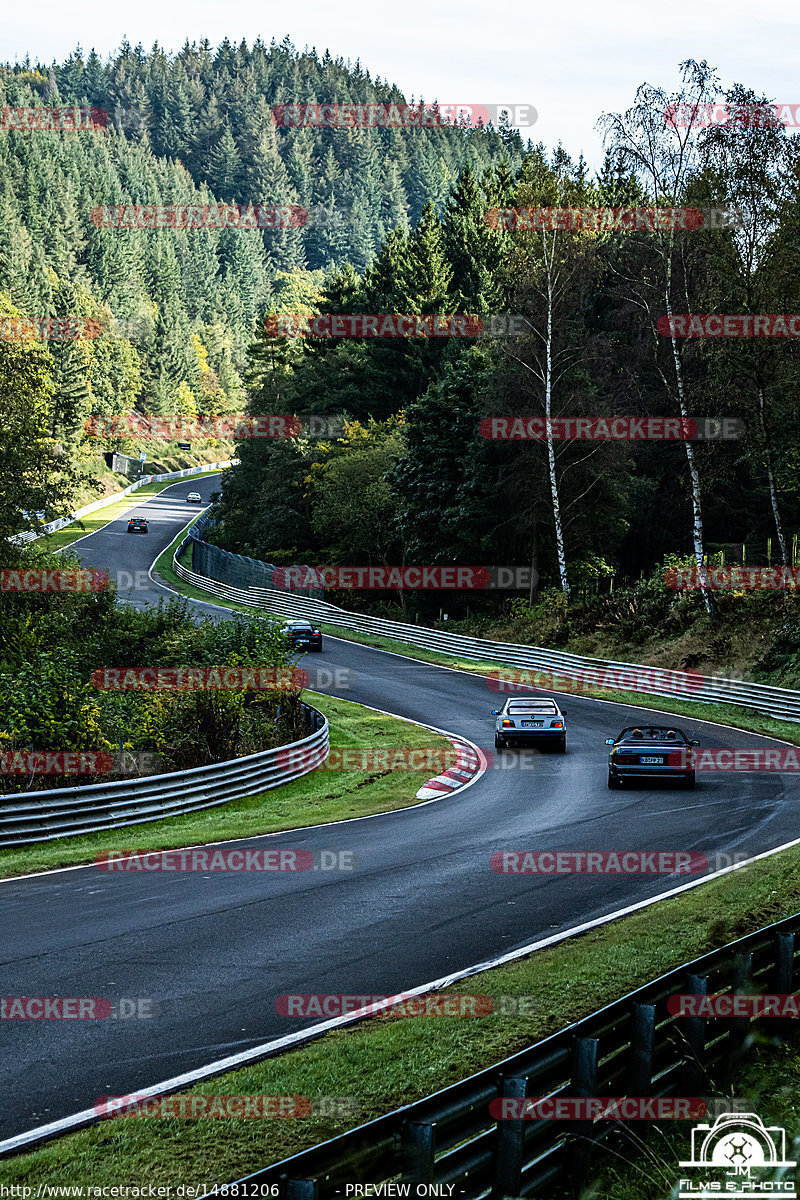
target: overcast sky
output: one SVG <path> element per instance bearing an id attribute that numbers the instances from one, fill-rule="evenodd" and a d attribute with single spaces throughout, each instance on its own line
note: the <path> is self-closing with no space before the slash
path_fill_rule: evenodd
<path id="1" fill-rule="evenodd" d="M 118 47 L 124 35 L 148 49 L 156 40 L 167 50 L 179 49 L 184 41 L 206 37 L 215 45 L 227 35 L 233 41 L 290 37 L 296 48 L 311 47 L 360 62 L 373 75 L 397 84 L 407 96 L 444 103 L 533 104 L 539 119 L 527 134 L 553 148 L 560 141 L 575 158 L 581 151 L 594 168 L 602 161 L 602 142 L 594 124 L 601 112 L 628 108 L 638 84 L 645 81 L 670 88 L 678 84 L 678 63 L 685 58 L 705 59 L 719 70 L 724 86 L 738 81 L 783 103 L 800 104 L 797 64 L 799 10 L 789 5 L 759 8 L 749 0 L 676 0 L 647 8 L 638 0 L 572 0 L 502 4 L 468 0 L 422 5 L 355 0 L 348 4 L 314 0 L 278 6 L 241 0 L 234 4 L 212 3 L 208 0 L 136 0 L 135 4 L 100 4 L 93 0 L 36 0 L 36 4 L 6 4 L 0 41 L 0 60 L 11 62 L 30 56 L 41 61 L 61 60 L 79 43 L 86 53 L 92 46 L 104 58 Z"/>

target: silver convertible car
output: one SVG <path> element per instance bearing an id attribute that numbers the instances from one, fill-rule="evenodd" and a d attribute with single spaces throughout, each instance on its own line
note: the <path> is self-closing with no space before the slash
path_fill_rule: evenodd
<path id="1" fill-rule="evenodd" d="M 492 710 L 492 715 L 496 716 L 495 739 L 495 749 L 501 749 L 512 742 L 533 745 L 552 744 L 561 752 L 566 751 L 566 717 L 552 698 L 537 698 L 521 699 L 508 699 L 502 710 Z"/>
<path id="2" fill-rule="evenodd" d="M 644 783 L 659 779 L 677 782 L 689 789 L 695 788 L 695 777 L 693 747 L 699 744 L 697 740 L 690 739 L 679 727 L 641 725 L 626 728 L 615 738 L 606 739 L 606 745 L 612 746 L 608 761 L 608 788 L 619 789 L 628 781 Z"/>

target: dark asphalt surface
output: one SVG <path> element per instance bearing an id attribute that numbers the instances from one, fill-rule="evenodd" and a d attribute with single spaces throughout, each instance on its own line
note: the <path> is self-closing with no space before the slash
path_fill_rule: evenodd
<path id="1" fill-rule="evenodd" d="M 160 1009 L 151 1020 L 4 1021 L 0 1027 L 4 1085 L 0 1138 L 91 1106 L 99 1096 L 125 1094 L 320 1020 L 282 1017 L 275 1003 L 281 993 L 396 993 L 674 887 L 687 876 L 511 876 L 492 873 L 489 857 L 501 850 L 678 850 L 747 857 L 800 836 L 797 776 L 787 775 L 699 775 L 697 791 L 653 787 L 613 792 L 606 789 L 606 738 L 649 712 L 571 696 L 563 698 L 569 729 L 567 755 L 506 751 L 477 784 L 435 804 L 344 824 L 229 843 L 234 846 L 354 851 L 358 869 L 349 872 L 112 874 L 89 867 L 0 884 L 3 937 L 0 952 L 0 996 L 153 997 Z M 307 656 L 302 665 L 347 668 L 353 673 L 336 694 L 464 735 L 485 749 L 491 748 L 495 700 L 482 678 L 416 662 L 328 637 L 322 655 Z M 114 570 L 144 571 L 187 519 L 186 492 L 198 489 L 206 502 L 217 481 L 187 479 L 139 507 L 151 521 L 148 536 L 126 535 L 127 515 L 75 546 L 85 563 Z M 709 746 L 762 746 L 766 739 L 683 718 L 679 724 Z M 138 605 L 152 602 L 165 592 L 151 582 L 123 597 Z M 135 849 L 136 829 L 120 832 L 119 846 Z"/>

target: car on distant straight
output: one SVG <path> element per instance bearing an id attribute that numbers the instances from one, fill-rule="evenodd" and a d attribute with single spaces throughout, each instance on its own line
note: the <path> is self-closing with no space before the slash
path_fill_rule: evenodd
<path id="1" fill-rule="evenodd" d="M 606 745 L 611 746 L 608 759 L 608 788 L 620 789 L 628 782 L 646 782 L 660 779 L 677 782 L 687 789 L 695 788 L 694 747 L 700 743 L 695 739 L 691 739 L 678 726 L 658 726 L 641 725 L 625 728 L 616 738 L 606 738 Z"/>
<path id="2" fill-rule="evenodd" d="M 128 520 L 127 533 L 142 533 L 146 534 L 148 531 L 148 519 L 135 517 Z"/>
<path id="3" fill-rule="evenodd" d="M 187 496 L 187 503 L 202 503 L 202 498 L 199 492 L 190 492 Z"/>
<path id="4" fill-rule="evenodd" d="M 322 652 L 322 636 L 320 631 L 314 627 L 310 621 L 297 619 L 285 622 L 283 630 L 284 634 L 288 639 L 291 649 L 304 649 L 315 652 Z"/>
<path id="5" fill-rule="evenodd" d="M 495 736 L 495 749 L 502 749 L 512 743 L 524 743 L 532 745 L 554 745 L 559 752 L 566 751 L 566 727 L 565 716 L 554 699 L 548 698 L 509 698 L 501 710 L 492 710 L 492 715 L 496 717 Z"/>

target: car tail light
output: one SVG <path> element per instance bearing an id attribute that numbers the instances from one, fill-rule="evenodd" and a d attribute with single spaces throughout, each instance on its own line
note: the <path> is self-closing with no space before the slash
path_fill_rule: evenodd
<path id="1" fill-rule="evenodd" d="M 513 727 L 514 723 L 510 720 L 506 719 L 501 722 L 502 727 Z"/>
<path id="2" fill-rule="evenodd" d="M 550 722 L 552 728 L 563 728 L 564 724 L 563 720 L 554 720 Z"/>

